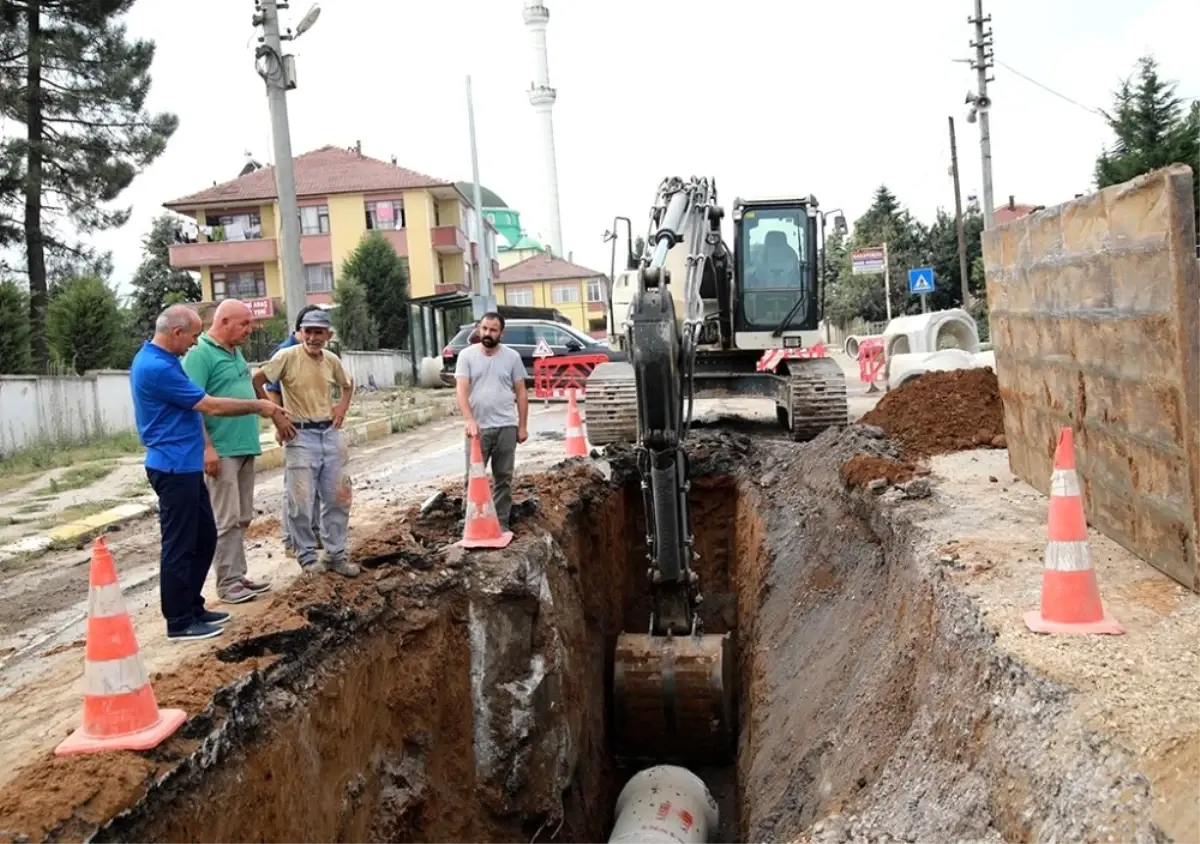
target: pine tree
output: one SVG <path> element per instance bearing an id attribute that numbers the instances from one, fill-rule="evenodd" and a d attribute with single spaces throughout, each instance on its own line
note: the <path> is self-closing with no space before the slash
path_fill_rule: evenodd
<path id="1" fill-rule="evenodd" d="M 66 219 L 83 235 L 123 225 L 128 219 L 130 208 L 107 208 L 131 183 L 138 172 L 160 156 L 179 123 L 174 114 L 149 114 L 145 108 L 155 47 L 152 41 L 129 39 L 121 18 L 136 0 L 3 0 L 0 4 L 0 115 L 25 127 L 24 138 L 7 138 L 0 149 L 0 185 L 19 177 L 24 189 L 23 223 L 30 294 L 30 323 L 35 364 L 43 372 L 49 364 L 46 324 L 48 254 L 77 251 L 56 229 L 54 221 Z M 9 213 L 0 214 L 0 229 L 13 218 L 12 195 L 8 196 Z"/>
<path id="2" fill-rule="evenodd" d="M 405 349 L 408 341 L 408 295 L 409 285 L 406 259 L 400 257 L 390 243 L 377 230 L 368 233 L 350 258 L 342 266 L 342 278 L 358 281 L 364 289 L 368 307 L 377 327 L 379 347 L 392 349 Z"/>
<path id="3" fill-rule="evenodd" d="M 1157 63 L 1151 55 L 1139 59 L 1136 82 L 1132 76 L 1123 81 L 1114 94 L 1114 106 L 1105 116 L 1115 136 L 1112 146 L 1099 155 L 1095 169 L 1096 185 L 1101 188 L 1127 181 L 1147 172 L 1175 163 L 1187 164 L 1195 170 L 1200 153 L 1200 103 L 1194 102 L 1186 113 L 1182 99 L 1176 95 L 1176 83 L 1163 80 L 1159 75 Z M 1200 179 L 1193 177 L 1193 185 L 1197 209 L 1200 214 Z"/>
<path id="4" fill-rule="evenodd" d="M 128 346 L 124 322 L 115 291 L 99 279 L 84 277 L 65 282 L 51 301 L 47 310 L 47 334 L 54 360 L 82 375 L 87 370 L 113 367 L 122 361 L 123 353 Z"/>
<path id="5" fill-rule="evenodd" d="M 365 288 L 357 279 L 343 275 L 337 285 L 334 296 L 337 307 L 333 312 L 333 320 L 336 332 L 344 349 L 354 351 L 372 351 L 378 349 L 378 332 L 368 304 Z"/>
<path id="6" fill-rule="evenodd" d="M 172 304 L 202 301 L 202 292 L 199 283 L 191 273 L 170 267 L 169 248 L 173 241 L 176 225 L 175 218 L 169 214 L 163 214 L 154 220 L 150 230 L 143 239 L 143 258 L 131 281 L 134 292 L 132 298 L 132 325 L 138 337 L 149 338 L 153 333 L 155 320 L 164 308 Z"/>
<path id="7" fill-rule="evenodd" d="M 33 370 L 29 342 L 28 296 L 23 288 L 14 281 L 7 280 L 0 282 L 0 374 L 26 374 Z"/>

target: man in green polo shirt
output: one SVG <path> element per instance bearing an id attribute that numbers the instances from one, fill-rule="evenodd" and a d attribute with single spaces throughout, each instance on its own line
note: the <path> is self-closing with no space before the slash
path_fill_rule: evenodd
<path id="1" fill-rule="evenodd" d="M 270 585 L 249 579 L 244 546 L 245 532 L 254 515 L 255 458 L 262 453 L 257 416 L 223 417 L 205 415 L 205 479 L 212 503 L 218 535 L 214 559 L 219 600 L 231 604 L 243 603 L 270 589 Z M 211 325 L 183 359 L 182 364 L 189 379 L 211 396 L 226 398 L 256 398 L 250 371 L 240 349 L 253 329 L 250 309 L 238 300 L 226 299 L 217 306 Z M 294 430 L 280 432 L 286 438 L 294 434 Z M 290 423 L 283 419 L 280 424 L 290 428 Z"/>

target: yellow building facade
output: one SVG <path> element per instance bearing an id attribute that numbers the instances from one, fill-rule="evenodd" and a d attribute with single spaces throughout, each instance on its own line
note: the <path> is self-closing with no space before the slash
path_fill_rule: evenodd
<path id="1" fill-rule="evenodd" d="M 369 232 L 379 232 L 408 264 L 410 298 L 415 300 L 442 294 L 478 292 L 479 261 L 489 260 L 493 277 L 499 275 L 494 227 L 486 224 L 482 238 L 477 233 L 470 202 L 455 185 L 362 155 L 358 148 L 325 147 L 297 157 L 293 162 L 301 231 L 301 254 L 308 303 L 330 304 L 343 266 Z M 170 247 L 171 266 L 199 272 L 204 302 L 235 298 L 250 302 L 257 317 L 286 309 L 286 293 L 282 281 L 281 218 L 275 195 L 274 168 L 260 168 L 221 185 L 166 203 L 165 207 L 195 220 L 197 233 Z"/>
<path id="2" fill-rule="evenodd" d="M 502 269 L 496 283 L 497 304 L 519 307 L 551 308 L 558 311 L 569 320 L 572 326 L 594 337 L 601 338 L 607 334 L 607 277 L 603 274 L 546 253 L 539 253 Z"/>

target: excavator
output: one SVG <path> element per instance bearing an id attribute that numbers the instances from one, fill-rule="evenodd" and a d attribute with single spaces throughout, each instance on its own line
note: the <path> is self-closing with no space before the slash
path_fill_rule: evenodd
<path id="1" fill-rule="evenodd" d="M 818 342 L 824 295 L 817 257 L 823 253 L 825 219 L 815 197 L 734 201 L 732 251 L 720 232 L 724 214 L 711 178 L 663 179 L 650 215 L 649 235 L 636 269 L 625 276 L 630 292 L 619 343 L 629 361 L 597 365 L 586 382 L 588 438 L 594 446 L 623 441 L 634 445 L 646 519 L 650 615 L 644 633 L 622 632 L 617 639 L 613 664 L 614 727 L 619 760 L 727 765 L 736 752 L 734 657 L 731 633 L 705 634 L 700 613 L 703 595 L 694 562 L 698 559 L 691 521 L 687 457 L 684 449 L 697 397 L 755 397 L 775 400 L 778 421 L 796 441 L 810 440 L 827 428 L 848 423 L 847 380 L 835 360 L 803 354 Z M 844 217 L 835 217 L 837 231 L 845 231 Z"/>

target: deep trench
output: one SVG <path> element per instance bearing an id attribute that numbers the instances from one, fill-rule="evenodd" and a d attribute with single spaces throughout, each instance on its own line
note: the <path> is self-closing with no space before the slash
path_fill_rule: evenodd
<path id="1" fill-rule="evenodd" d="M 641 497 L 628 464 L 609 480 L 578 465 L 556 494 L 528 487 L 515 542 L 508 550 L 429 564 L 409 547 L 365 561 L 369 583 L 304 609 L 309 625 L 235 645 L 223 654 L 229 660 L 282 652 L 281 665 L 220 691 L 206 717 L 193 718 L 186 729 L 198 746 L 137 805 L 99 829 L 94 841 L 606 841 L 616 795 L 633 770 L 617 766 L 612 744 L 611 654 L 620 631 L 644 631 L 649 611 Z M 967 615 L 939 622 L 935 593 L 905 557 L 909 535 L 876 515 L 877 504 L 836 491 L 838 465 L 857 449 L 819 441 L 797 464 L 780 460 L 791 444 L 772 445 L 755 462 L 724 433 L 707 458 L 694 462 L 691 496 L 706 633 L 735 632 L 738 742 L 736 761 L 725 767 L 695 768 L 717 799 L 722 819 L 712 841 L 788 840 L 823 818 L 871 797 L 894 828 L 921 839 L 1032 840 L 1041 832 L 1073 839 L 1091 828 L 1073 782 L 1093 775 L 1088 756 L 1064 765 L 1013 763 L 1006 743 L 1024 731 L 1035 745 L 1049 742 L 1063 695 L 986 650 L 989 635 Z M 1022 708 L 994 707 L 997 694 L 1022 700 Z M 1043 713 L 1030 725 L 1028 699 Z"/>

